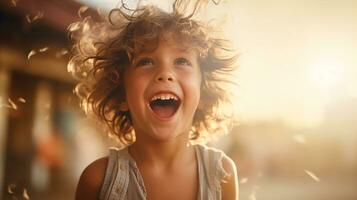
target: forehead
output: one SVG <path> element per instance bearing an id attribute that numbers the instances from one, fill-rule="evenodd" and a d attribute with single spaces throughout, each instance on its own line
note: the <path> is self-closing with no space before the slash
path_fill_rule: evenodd
<path id="1" fill-rule="evenodd" d="M 189 38 L 186 38 L 175 33 L 169 32 L 163 32 L 165 33 L 158 34 L 155 40 L 148 40 L 140 45 L 142 47 L 135 52 L 136 55 L 151 53 L 154 52 L 159 48 L 168 48 L 171 50 L 173 50 L 178 53 L 185 53 L 194 55 L 198 55 L 198 48 L 191 42 L 190 42 Z"/>
<path id="2" fill-rule="evenodd" d="M 164 46 L 169 49 L 179 53 L 187 53 L 196 55 L 196 49 L 186 41 L 184 41 L 174 38 L 169 38 L 163 37 L 165 38 L 160 39 L 158 47 L 160 47 Z"/>

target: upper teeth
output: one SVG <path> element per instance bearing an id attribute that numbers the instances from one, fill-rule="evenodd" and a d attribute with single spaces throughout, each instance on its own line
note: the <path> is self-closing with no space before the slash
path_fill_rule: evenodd
<path id="1" fill-rule="evenodd" d="M 178 100 L 178 97 L 172 94 L 159 94 L 154 96 L 153 96 L 150 101 L 154 101 L 158 99 L 163 100 L 170 100 L 168 99 Z"/>

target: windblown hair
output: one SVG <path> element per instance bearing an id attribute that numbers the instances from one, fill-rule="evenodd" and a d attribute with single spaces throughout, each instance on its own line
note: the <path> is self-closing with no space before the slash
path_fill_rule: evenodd
<path id="1" fill-rule="evenodd" d="M 200 107 L 196 110 L 190 135 L 191 142 L 205 140 L 214 134 L 227 132 L 227 126 L 232 118 L 232 113 L 222 112 L 219 107 L 232 103 L 225 83 L 234 83 L 232 73 L 236 68 L 236 62 L 237 56 L 230 47 L 230 43 L 227 40 L 215 37 L 211 33 L 215 32 L 213 28 L 192 18 L 200 5 L 198 2 L 189 15 L 185 15 L 183 7 L 183 1 L 176 0 L 173 4 L 173 10 L 169 13 L 151 5 L 141 6 L 133 11 L 125 6 L 111 10 L 107 20 L 95 21 L 88 17 L 70 26 L 71 36 L 75 40 L 74 53 L 68 65 L 68 69 L 79 82 L 75 90 L 81 101 L 81 106 L 87 111 L 91 111 L 109 126 L 110 132 L 127 145 L 135 140 L 135 134 L 133 130 L 130 113 L 121 111 L 120 106 L 125 100 L 125 90 L 123 76 L 127 66 L 131 64 L 133 58 L 141 52 L 154 50 L 158 45 L 160 38 L 166 33 L 173 33 L 177 42 L 198 51 L 202 76 Z"/>

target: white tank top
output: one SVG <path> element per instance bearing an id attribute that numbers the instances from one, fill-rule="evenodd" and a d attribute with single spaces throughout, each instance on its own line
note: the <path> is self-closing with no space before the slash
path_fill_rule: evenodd
<path id="1" fill-rule="evenodd" d="M 134 200 L 146 200 L 147 195 L 143 180 L 134 160 L 130 155 L 127 147 L 121 150 L 115 149 L 110 149 L 107 168 L 103 184 L 100 193 L 100 200 L 121 200 L 125 199 Z M 202 145 L 194 145 L 198 166 L 199 188 L 197 200 L 221 200 L 221 179 L 227 175 L 222 166 L 222 159 L 225 155 L 222 151 Z"/>

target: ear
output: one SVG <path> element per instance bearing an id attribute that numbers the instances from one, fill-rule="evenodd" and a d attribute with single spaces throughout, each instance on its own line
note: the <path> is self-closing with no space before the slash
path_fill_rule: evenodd
<path id="1" fill-rule="evenodd" d="M 119 106 L 119 110 L 123 112 L 129 111 L 129 107 L 126 101 L 125 102 L 121 102 Z"/>

